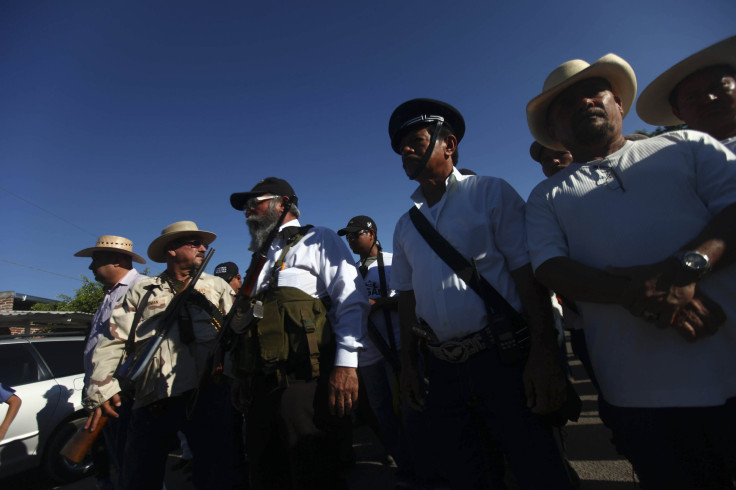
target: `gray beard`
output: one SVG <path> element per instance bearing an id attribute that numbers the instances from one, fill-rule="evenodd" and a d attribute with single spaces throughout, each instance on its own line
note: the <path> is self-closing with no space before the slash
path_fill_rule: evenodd
<path id="1" fill-rule="evenodd" d="M 275 207 L 270 206 L 265 214 L 260 216 L 252 215 L 247 219 L 247 223 L 251 236 L 251 242 L 249 250 L 256 251 L 262 247 L 266 240 L 269 234 L 275 227 L 278 221 L 279 214 Z"/>

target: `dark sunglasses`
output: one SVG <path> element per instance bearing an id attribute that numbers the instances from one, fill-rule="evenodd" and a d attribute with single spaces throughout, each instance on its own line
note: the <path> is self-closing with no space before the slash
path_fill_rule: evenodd
<path id="1" fill-rule="evenodd" d="M 367 233 L 367 230 L 363 230 L 356 232 L 352 232 L 346 233 L 346 239 L 350 240 L 354 240 L 358 238 L 361 235 Z"/>
<path id="2" fill-rule="evenodd" d="M 178 240 L 174 242 L 173 248 L 178 248 L 187 245 L 196 248 L 202 246 L 206 249 L 208 248 L 208 244 L 203 242 L 201 239 L 184 239 L 182 240 Z"/>

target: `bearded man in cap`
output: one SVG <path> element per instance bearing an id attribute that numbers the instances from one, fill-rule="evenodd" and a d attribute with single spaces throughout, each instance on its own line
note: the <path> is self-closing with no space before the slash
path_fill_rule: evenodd
<path id="1" fill-rule="evenodd" d="M 541 94 L 527 104 L 527 117 L 532 136 L 546 147 L 571 151 L 574 163 L 537 185 L 527 201 L 527 233 L 532 262 L 539 280 L 553 290 L 576 303 L 582 315 L 592 362 L 605 401 L 600 408 L 619 451 L 631 461 L 643 488 L 731 488 L 736 450 L 736 269 L 733 264 L 736 239 L 736 157 L 712 137 L 696 131 L 675 131 L 642 141 L 625 141 L 621 125 L 635 98 L 637 80 L 630 65 L 613 53 L 590 64 L 582 60 L 565 61 L 548 76 Z"/>
<path id="2" fill-rule="evenodd" d="M 637 112 L 640 118 L 650 124 L 661 126 L 671 126 L 686 123 L 689 128 L 705 132 L 719 140 L 736 154 L 736 36 L 732 36 L 698 52 L 673 66 L 658 77 L 642 92 L 637 103 Z"/>
<path id="3" fill-rule="evenodd" d="M 94 247 L 86 248 L 73 255 L 77 257 L 88 257 L 93 258 L 89 267 L 97 281 L 103 285 L 104 297 L 100 306 L 94 314 L 84 350 L 85 392 L 88 387 L 92 368 L 92 356 L 100 338 L 110 336 L 109 322 L 114 306 L 118 304 L 129 288 L 148 277 L 139 273 L 133 266 L 133 262 L 145 264 L 145 259 L 133 252 L 133 242 L 123 236 L 103 235 L 98 238 Z M 112 420 L 104 427 L 103 434 L 110 457 L 110 461 L 116 469 L 118 478 L 121 474 L 121 467 L 127 427 L 127 416 L 130 410 L 131 405 L 129 401 L 120 411 L 123 417 L 118 420 Z M 106 451 L 94 451 L 96 465 L 100 471 L 98 477 L 109 477 L 106 472 L 108 463 L 103 456 Z"/>
<path id="4" fill-rule="evenodd" d="M 401 156 L 406 175 L 420 184 L 411 197 L 415 206 L 398 221 L 394 234 L 391 288 L 399 290 L 399 310 L 402 338 L 402 389 L 409 405 L 416 410 L 427 408 L 437 449 L 441 451 L 453 489 L 485 488 L 479 436 L 472 416 L 475 410 L 495 439 L 499 441 L 521 488 L 571 488 L 551 431 L 539 414 L 557 409 L 565 399 L 565 382 L 557 351 L 557 339 L 548 292 L 533 279 L 526 248 L 524 225 L 524 202 L 508 184 L 499 178 L 462 175 L 455 167 L 458 145 L 466 131 L 462 115 L 451 105 L 431 99 L 414 99 L 399 105 L 388 121 L 392 149 Z M 496 293 L 495 300 L 476 293 L 472 284 L 435 252 L 418 230 L 417 211 L 465 258 L 477 283 L 487 282 Z M 426 400 L 417 365 L 417 342 L 414 332 L 425 339 L 430 388 Z M 527 361 L 522 350 L 521 311 L 528 320 L 531 345 Z"/>
<path id="5" fill-rule="evenodd" d="M 178 445 L 177 430 L 184 432 L 195 455 L 192 474 L 193 482 L 197 488 L 229 488 L 231 476 L 230 421 L 229 389 L 226 384 L 199 383 L 209 368 L 207 360 L 213 348 L 222 319 L 232 305 L 232 289 L 223 279 L 202 273 L 189 302 L 180 309 L 179 316 L 145 374 L 136 382 L 133 406 L 124 453 L 121 488 L 126 489 L 162 488 L 168 452 Z M 148 248 L 148 257 L 155 262 L 166 264 L 166 270 L 158 276 L 145 279 L 133 286 L 114 309 L 110 322 L 109 335 L 101 338 L 92 358 L 92 373 L 84 404 L 92 412 L 85 427 L 93 431 L 102 414 L 117 418 L 116 408 L 121 405 L 121 388 L 114 375 L 127 348 L 159 333 L 161 315 L 175 296 L 183 290 L 201 265 L 208 247 L 217 237 L 214 233 L 200 230 L 193 221 L 180 221 L 167 226 Z"/>
<path id="6" fill-rule="evenodd" d="M 246 436 L 250 466 L 251 487 L 259 489 L 327 489 L 348 488 L 340 473 L 341 447 L 349 436 L 350 420 L 347 416 L 357 401 L 358 383 L 356 368 L 369 306 L 367 294 L 347 248 L 335 232 L 323 227 L 302 226 L 299 221 L 298 200 L 292 187 L 283 179 L 269 177 L 256 184 L 251 191 L 231 194 L 231 205 L 245 214 L 252 239 L 250 250 L 260 252 L 272 231 L 279 231 L 265 252 L 265 263 L 258 276 L 254 291 L 254 310 L 248 322 L 233 321 L 233 330 L 240 335 L 233 354 L 233 369 L 248 385 L 246 397 L 252 399 L 246 420 Z"/>

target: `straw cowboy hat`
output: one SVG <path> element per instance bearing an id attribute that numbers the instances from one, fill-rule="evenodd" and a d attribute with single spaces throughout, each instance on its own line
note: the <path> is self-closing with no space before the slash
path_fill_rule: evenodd
<path id="1" fill-rule="evenodd" d="M 120 253 L 131 256 L 133 261 L 139 263 L 144 264 L 147 262 L 142 257 L 132 251 L 133 247 L 133 242 L 126 238 L 120 236 L 104 235 L 98 238 L 94 247 L 84 249 L 74 254 L 77 257 L 92 257 L 93 253 L 97 251 L 106 252 L 111 252 Z"/>
<path id="2" fill-rule="evenodd" d="M 636 78 L 633 70 L 627 62 L 615 54 L 610 53 L 591 64 L 579 59 L 567 61 L 553 70 L 544 82 L 542 93 L 531 100 L 527 105 L 526 109 L 528 126 L 535 140 L 547 148 L 563 151 L 565 150 L 561 143 L 547 134 L 547 113 L 550 104 L 559 94 L 569 87 L 580 81 L 591 78 L 602 78 L 607 80 L 611 85 L 613 93 L 621 99 L 624 118 L 629 111 L 635 100 L 637 87 Z"/>
<path id="3" fill-rule="evenodd" d="M 216 239 L 216 234 L 206 231 L 199 230 L 196 224 L 191 221 L 181 221 L 170 224 L 162 230 L 161 235 L 152 242 L 148 248 L 148 257 L 155 262 L 162 263 L 166 262 L 166 248 L 169 243 L 178 238 L 192 236 L 196 236 L 200 238 L 202 242 L 208 245 Z"/>
<path id="4" fill-rule="evenodd" d="M 657 126 L 670 126 L 685 123 L 673 113 L 669 99 L 670 95 L 680 82 L 693 73 L 711 66 L 722 65 L 729 65 L 736 68 L 736 35 L 705 48 L 673 66 L 663 73 L 647 86 L 641 94 L 637 102 L 636 111 L 640 118 L 647 123 Z"/>

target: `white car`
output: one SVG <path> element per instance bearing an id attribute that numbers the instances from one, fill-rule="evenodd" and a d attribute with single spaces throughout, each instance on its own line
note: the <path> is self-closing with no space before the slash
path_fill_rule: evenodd
<path id="1" fill-rule="evenodd" d="M 87 415 L 82 406 L 84 336 L 67 334 L 61 335 L 8 337 L 0 338 L 0 381 L 16 390 L 16 394 L 22 401 L 20 411 L 0 444 L 0 479 L 31 468 L 42 466 L 55 481 L 69 482 L 93 472 L 93 465 L 89 457 L 79 465 L 72 464 L 58 454 L 66 442 L 86 420 Z M 4 418 L 9 405 L 3 403 L 0 407 L 0 421 Z"/>

